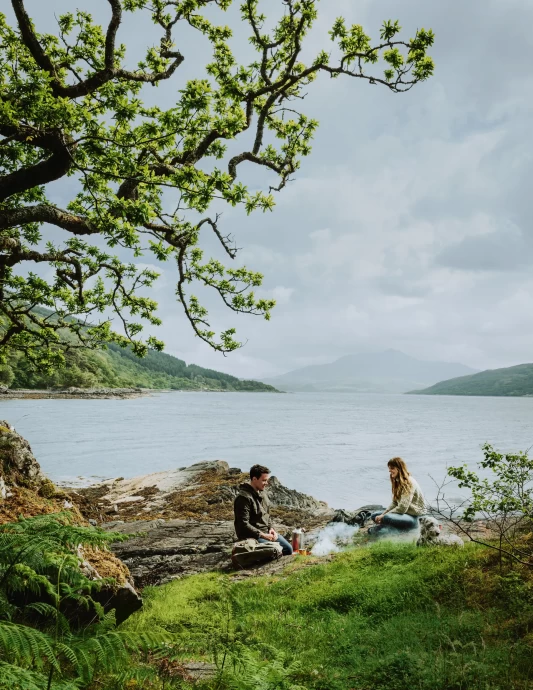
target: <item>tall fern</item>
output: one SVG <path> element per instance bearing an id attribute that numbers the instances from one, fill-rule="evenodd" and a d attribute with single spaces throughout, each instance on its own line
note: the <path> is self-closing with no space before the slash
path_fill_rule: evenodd
<path id="1" fill-rule="evenodd" d="M 160 634 L 138 634 L 116 628 L 114 610 L 107 613 L 91 596 L 110 580 L 91 581 L 82 573 L 76 550 L 79 545 L 101 547 L 122 537 L 101 530 L 72 524 L 70 514 L 61 513 L 24 519 L 0 526 L 0 690 L 71 690 L 86 687 L 98 677 L 116 673 L 125 675 L 132 651 L 152 649 L 166 639 Z M 82 624 L 88 613 L 91 623 Z"/>

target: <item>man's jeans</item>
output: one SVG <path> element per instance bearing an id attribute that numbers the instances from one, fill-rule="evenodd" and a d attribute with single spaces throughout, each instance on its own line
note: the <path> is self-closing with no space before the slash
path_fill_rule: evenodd
<path id="1" fill-rule="evenodd" d="M 388 513 L 384 515 L 383 520 L 379 523 L 379 527 L 393 528 L 399 530 L 407 530 L 416 529 L 418 526 L 418 518 L 412 515 L 395 513 Z M 382 514 L 381 510 L 376 512 L 372 513 L 371 517 L 374 522 L 376 517 Z"/>
<path id="2" fill-rule="evenodd" d="M 276 542 L 282 546 L 282 555 L 287 556 L 292 555 L 293 551 L 292 547 L 286 539 L 279 534 Z M 273 543 L 268 540 L 263 539 L 259 537 L 258 542 L 263 543 Z"/>

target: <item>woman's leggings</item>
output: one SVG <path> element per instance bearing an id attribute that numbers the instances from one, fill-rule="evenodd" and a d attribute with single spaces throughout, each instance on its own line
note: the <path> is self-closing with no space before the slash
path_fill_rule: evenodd
<path id="1" fill-rule="evenodd" d="M 381 521 L 380 526 L 402 530 L 416 529 L 418 526 L 418 517 L 406 514 L 392 513 L 386 513 Z M 376 512 L 372 513 L 371 517 L 374 522 L 376 517 L 382 514 L 381 510 Z"/>

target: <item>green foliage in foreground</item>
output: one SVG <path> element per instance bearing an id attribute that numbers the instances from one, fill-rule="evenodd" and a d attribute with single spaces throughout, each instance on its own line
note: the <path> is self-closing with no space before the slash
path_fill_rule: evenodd
<path id="1" fill-rule="evenodd" d="M 526 537 L 533 532 L 533 458 L 529 457 L 527 452 L 509 453 L 503 454 L 498 452 L 489 444 L 485 444 L 483 448 L 484 458 L 479 464 L 480 470 L 492 472 L 490 477 L 480 477 L 466 465 L 448 468 L 448 475 L 458 482 L 459 488 L 468 488 L 471 494 L 465 505 L 453 507 L 445 498 L 442 486 L 437 497 L 438 503 L 446 508 L 445 514 L 466 534 L 470 534 L 470 525 L 479 514 L 491 524 L 491 530 L 498 538 L 498 544 L 492 545 L 501 555 L 509 557 L 533 568 L 533 540 Z"/>
<path id="2" fill-rule="evenodd" d="M 165 586 L 145 589 L 145 608 L 116 629 L 112 614 L 105 615 L 91 597 L 100 584 L 88 581 L 80 571 L 74 549 L 77 543 L 102 545 L 111 537 L 96 529 L 75 527 L 62 516 L 43 516 L 0 527 L 0 689 L 21 690 L 113 690 L 136 689 L 165 690 L 188 687 L 179 672 L 184 659 L 215 661 L 220 672 L 214 679 L 195 685 L 210 690 L 525 690 L 533 684 L 533 582 L 527 569 L 499 570 L 488 551 L 470 544 L 463 549 L 420 549 L 410 544 L 381 543 L 335 556 L 334 561 L 304 568 L 309 562 L 296 558 L 282 575 L 233 581 L 231 576 L 213 573 L 185 578 Z M 82 620 L 87 609 L 96 615 L 93 621 Z"/>
<path id="3" fill-rule="evenodd" d="M 254 578 L 230 584 L 230 577 L 211 574 L 196 576 L 145 591 L 145 608 L 124 624 L 124 629 L 169 632 L 176 636 L 175 654 L 177 658 L 216 659 L 222 675 L 202 686 L 214 690 L 310 690 L 499 690 L 531 688 L 533 681 L 533 585 L 524 571 L 512 570 L 502 573 L 494 566 L 487 551 L 469 544 L 463 549 L 420 549 L 412 545 L 384 543 L 338 555 L 332 563 L 302 568 L 300 558 L 288 576 Z M 174 680 L 163 687 L 184 687 Z"/>
<path id="4" fill-rule="evenodd" d="M 440 382 L 426 389 L 413 391 L 409 394 L 438 395 L 494 396 L 533 396 L 533 363 L 528 363 L 511 367 L 484 371 L 472 375 L 464 376 Z"/>
<path id="5" fill-rule="evenodd" d="M 100 677 L 112 675 L 121 678 L 139 677 L 137 668 L 128 673 L 130 655 L 135 650 L 151 648 L 165 640 L 165 635 L 151 632 L 120 631 L 116 629 L 114 611 L 105 613 L 102 607 L 93 597 L 109 580 L 90 581 L 82 572 L 77 552 L 78 545 L 103 547 L 118 536 L 97 529 L 72 525 L 70 514 L 54 514 L 19 520 L 18 522 L 0 525 L 0 689 L 19 690 L 72 690 L 88 686 Z"/>
<path id="6" fill-rule="evenodd" d="M 161 389 L 189 390 L 252 391 L 276 392 L 276 388 L 260 382 L 241 380 L 231 375 L 193 365 L 187 365 L 184 361 L 167 354 L 151 350 L 141 359 L 130 349 L 125 349 L 111 343 L 106 351 L 72 350 L 65 354 L 66 364 L 49 374 L 35 369 L 27 359 L 21 356 L 12 357 L 11 364 L 0 369 L 0 383 L 8 384 L 13 388 L 64 388 L 72 386 L 85 388 L 96 387 L 135 387 Z"/>

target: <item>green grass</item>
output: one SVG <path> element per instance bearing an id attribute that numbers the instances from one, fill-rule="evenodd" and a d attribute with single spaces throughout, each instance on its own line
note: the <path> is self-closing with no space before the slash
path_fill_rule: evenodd
<path id="1" fill-rule="evenodd" d="M 177 657 L 213 660 L 225 668 L 221 678 L 206 685 L 211 688 L 239 688 L 243 690 L 280 690 L 299 687 L 320 690 L 492 690 L 508 688 L 533 688 L 533 600 L 531 583 L 524 574 L 512 571 L 501 575 L 485 550 L 469 546 L 464 549 L 419 549 L 410 545 L 379 544 L 367 549 L 359 549 L 337 556 L 332 562 L 305 568 L 296 561 L 290 573 L 277 577 L 260 577 L 232 583 L 231 577 L 212 574 L 191 577 L 145 591 L 146 606 L 125 624 L 135 630 L 168 631 L 177 635 Z"/>

